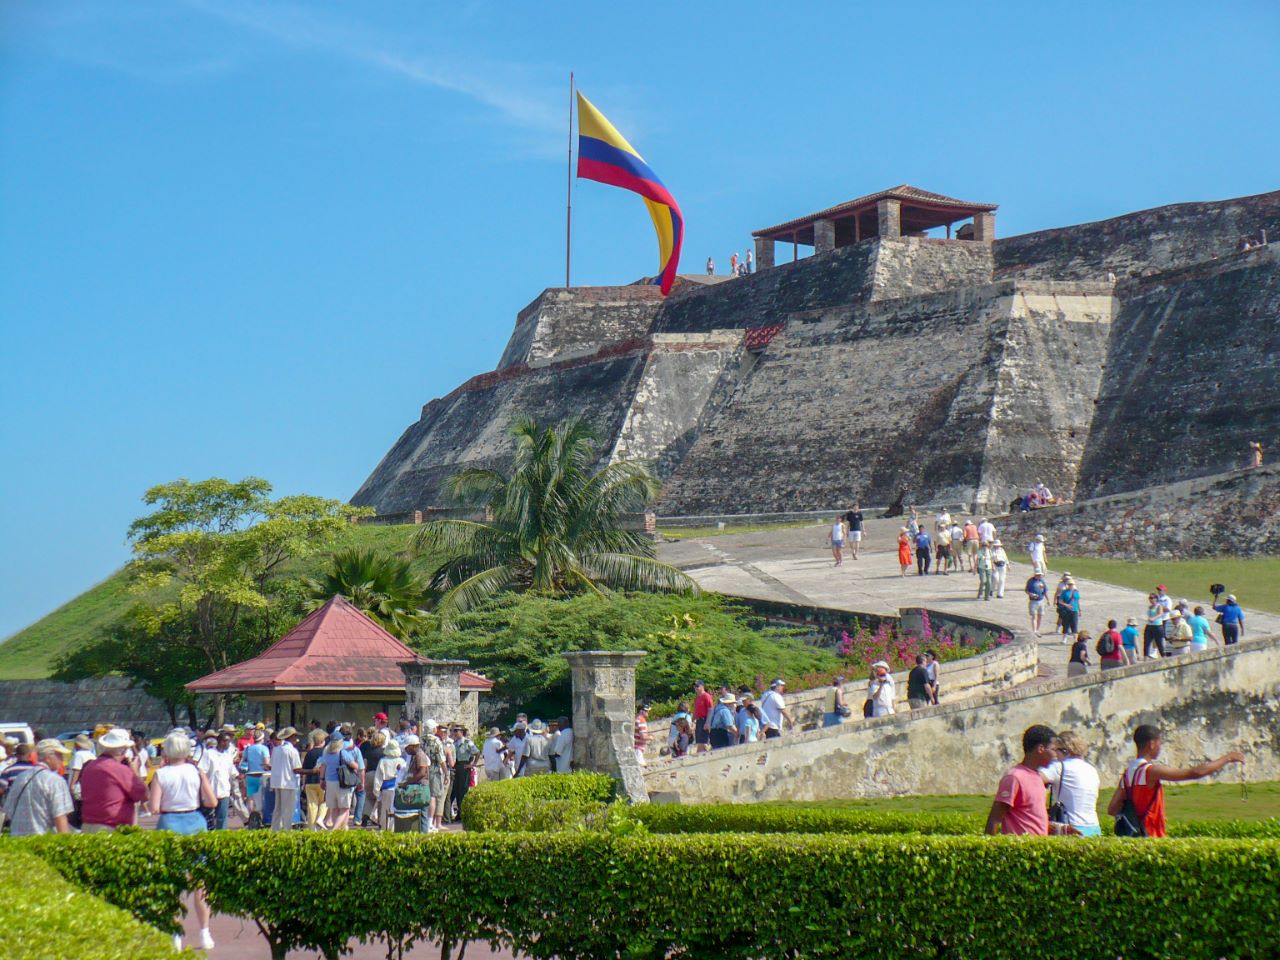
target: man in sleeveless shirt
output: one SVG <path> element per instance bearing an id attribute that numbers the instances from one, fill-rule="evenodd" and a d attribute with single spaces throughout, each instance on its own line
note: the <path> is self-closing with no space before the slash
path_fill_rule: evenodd
<path id="1" fill-rule="evenodd" d="M 1108 806 L 1107 814 L 1114 817 L 1120 814 L 1124 805 L 1126 792 L 1130 793 L 1135 812 L 1142 819 L 1146 837 L 1166 837 L 1166 823 L 1162 784 L 1167 781 L 1183 781 L 1201 779 L 1216 773 L 1230 763 L 1244 763 L 1244 755 L 1238 751 L 1231 751 L 1214 760 L 1194 766 L 1176 768 L 1156 763 L 1162 744 L 1162 731 L 1151 725 L 1139 725 L 1133 735 L 1137 756 L 1130 761 Z"/>

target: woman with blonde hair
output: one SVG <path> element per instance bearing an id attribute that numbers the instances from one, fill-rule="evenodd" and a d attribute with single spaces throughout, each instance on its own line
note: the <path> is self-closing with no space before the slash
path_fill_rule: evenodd
<path id="1" fill-rule="evenodd" d="M 150 785 L 148 806 L 151 812 L 160 816 L 155 829 L 189 835 L 205 832 L 209 827 L 200 807 L 217 807 L 215 792 L 204 771 L 199 768 L 192 757 L 193 742 L 182 730 L 174 730 L 164 740 L 162 746 L 163 766 L 157 769 Z M 197 888 L 193 896 L 195 911 L 199 924 L 199 948 L 210 951 L 214 945 L 209 929 L 210 912 L 203 889 Z M 182 939 L 180 934 L 174 934 L 174 949 L 181 949 Z"/>
<path id="2" fill-rule="evenodd" d="M 1097 769 L 1085 759 L 1089 747 L 1076 731 L 1065 731 L 1059 734 L 1053 746 L 1058 758 L 1039 771 L 1049 788 L 1051 797 L 1050 818 L 1052 822 L 1067 824 L 1076 834 L 1089 837 L 1100 836 L 1101 830 L 1097 814 L 1097 805 L 1100 781 Z"/>

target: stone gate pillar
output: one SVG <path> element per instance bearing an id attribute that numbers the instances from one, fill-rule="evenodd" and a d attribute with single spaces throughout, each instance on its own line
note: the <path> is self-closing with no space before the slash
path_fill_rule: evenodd
<path id="1" fill-rule="evenodd" d="M 636 666 L 646 651 L 581 651 L 563 653 L 571 668 L 575 768 L 609 774 L 620 780 L 632 803 L 648 802 L 648 794 L 634 749 L 635 689 Z"/>
<path id="2" fill-rule="evenodd" d="M 405 713 L 408 718 L 419 723 L 430 718 L 444 723 L 465 723 L 461 708 L 460 673 L 470 662 L 463 660 L 440 660 L 420 658 L 410 661 L 399 663 L 406 684 Z"/>

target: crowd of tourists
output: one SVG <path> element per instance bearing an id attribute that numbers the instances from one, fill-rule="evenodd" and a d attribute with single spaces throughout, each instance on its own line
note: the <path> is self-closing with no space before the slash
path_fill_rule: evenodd
<path id="1" fill-rule="evenodd" d="M 460 816 L 462 803 L 482 770 L 489 780 L 571 770 L 573 731 L 567 716 L 549 724 L 521 715 L 508 732 L 493 726 L 479 747 L 463 725 L 401 719 L 393 730 L 385 713 L 377 713 L 368 727 L 313 721 L 305 734 L 290 726 L 273 730 L 258 722 L 203 732 L 177 728 L 155 744 L 124 729 L 105 726 L 75 739 L 74 749 L 38 733 L 33 741 L 6 740 L 0 768 L 0 807 L 13 835 L 79 831 L 100 832 L 138 824 L 146 814 L 157 815 L 156 828 L 185 834 L 227 829 L 235 816 L 246 828 L 341 830 L 355 828 L 436 831 Z"/>
<path id="2" fill-rule="evenodd" d="M 1097 810 L 1102 775 L 1088 759 L 1089 748 L 1083 737 L 1074 731 L 1055 732 L 1046 725 L 1033 725 L 1022 734 L 1022 760 L 1000 779 L 985 828 L 987 834 L 1066 835 L 1094 837 L 1103 833 Z M 1174 767 L 1159 762 L 1163 733 L 1153 725 L 1138 725 L 1133 734 L 1135 756 L 1127 762 L 1108 805 L 1107 815 L 1115 818 L 1114 831 L 1117 835 L 1161 837 L 1167 833 L 1162 784 L 1200 779 L 1213 775 L 1231 763 L 1244 763 L 1244 755 L 1236 750 L 1196 766 Z"/>

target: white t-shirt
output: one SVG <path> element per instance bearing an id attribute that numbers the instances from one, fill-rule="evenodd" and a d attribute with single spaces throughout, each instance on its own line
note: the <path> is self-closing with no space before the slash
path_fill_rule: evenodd
<path id="1" fill-rule="evenodd" d="M 844 527 L 843 522 L 838 522 L 833 525 L 831 531 L 831 538 L 833 542 L 844 540 Z"/>
<path id="2" fill-rule="evenodd" d="M 1029 556 L 1033 563 L 1038 562 L 1043 562 L 1045 555 L 1045 544 L 1037 540 L 1029 543 L 1028 548 Z"/>
<path id="3" fill-rule="evenodd" d="M 887 675 L 882 682 L 879 678 L 874 679 L 869 682 L 867 698 L 872 700 L 873 712 L 873 717 L 890 715 L 894 714 L 895 684 L 891 675 Z"/>
<path id="4" fill-rule="evenodd" d="M 572 760 L 573 752 L 573 728 L 566 728 L 558 731 L 552 743 L 550 752 L 554 756 L 563 758 L 567 762 Z"/>
<path id="5" fill-rule="evenodd" d="M 160 809 L 161 813 L 190 812 L 200 808 L 200 779 L 197 767 L 189 763 L 178 764 L 167 764 L 156 771 L 154 778 L 160 785 L 161 796 Z"/>
<path id="6" fill-rule="evenodd" d="M 957 544 L 963 542 L 963 528 L 958 524 L 953 524 L 950 531 L 952 542 Z"/>
<path id="7" fill-rule="evenodd" d="M 979 540 L 983 543 L 988 543 L 996 538 L 996 531 L 993 524 L 988 521 L 979 524 L 978 528 Z"/>
<path id="8" fill-rule="evenodd" d="M 1169 620 L 1173 607 L 1173 599 L 1167 594 L 1161 596 L 1157 596 L 1157 603 L 1161 608 L 1163 612 L 1162 620 Z"/>
<path id="9" fill-rule="evenodd" d="M 276 789 L 287 789 L 298 790 L 301 786 L 301 775 L 295 771 L 301 766 L 301 758 L 298 751 L 291 742 L 285 742 L 280 744 L 273 749 L 271 757 L 271 788 Z"/>
<path id="10" fill-rule="evenodd" d="M 93 751 L 81 748 L 77 748 L 74 752 L 71 761 L 69 769 L 69 773 L 73 773 L 77 771 L 81 771 L 86 764 L 94 760 L 96 755 Z M 72 791 L 73 798 L 77 800 L 81 799 L 81 788 L 77 777 L 77 781 Z"/>
<path id="11" fill-rule="evenodd" d="M 1095 827 L 1099 826 L 1097 807 L 1100 783 L 1099 774 L 1095 767 L 1081 758 L 1070 757 L 1063 761 L 1055 761 L 1042 769 L 1042 776 L 1048 785 L 1053 801 L 1061 800 L 1066 809 L 1066 822 L 1072 825 Z"/>
<path id="12" fill-rule="evenodd" d="M 482 750 L 483 762 L 487 771 L 497 771 L 502 765 L 506 747 L 499 737 L 491 737 L 485 741 Z"/>
<path id="13" fill-rule="evenodd" d="M 199 768 L 204 771 L 209 780 L 216 798 L 221 799 L 230 798 L 232 781 L 239 775 L 234 762 L 234 753 L 229 754 L 215 749 L 206 749 L 199 763 Z"/>
<path id="14" fill-rule="evenodd" d="M 938 531 L 947 531 L 948 535 L 950 534 L 952 517 L 945 511 L 936 516 L 935 527 Z"/>
<path id="15" fill-rule="evenodd" d="M 777 690 L 771 689 L 764 694 L 760 704 L 760 708 L 764 719 L 765 729 L 774 728 L 782 730 L 782 712 L 785 708 L 785 699 Z"/>

